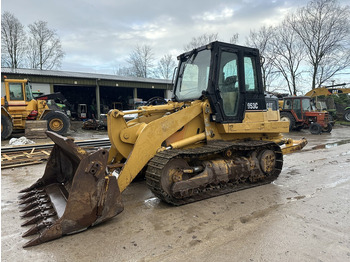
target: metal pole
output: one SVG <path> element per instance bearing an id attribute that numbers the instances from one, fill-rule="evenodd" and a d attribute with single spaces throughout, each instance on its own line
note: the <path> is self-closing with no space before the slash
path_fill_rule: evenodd
<path id="1" fill-rule="evenodd" d="M 100 116 L 101 112 L 100 109 L 100 89 L 98 81 L 101 79 L 96 79 L 96 109 L 97 115 L 95 117 L 99 120 L 100 120 Z"/>
<path id="2" fill-rule="evenodd" d="M 134 102 L 136 100 L 138 95 L 137 92 L 137 88 L 134 88 L 133 93 Z"/>

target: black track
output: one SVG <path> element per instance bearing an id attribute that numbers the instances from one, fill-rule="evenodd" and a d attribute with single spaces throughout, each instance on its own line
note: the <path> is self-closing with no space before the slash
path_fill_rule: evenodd
<path id="1" fill-rule="evenodd" d="M 181 205 L 220 195 L 270 183 L 276 179 L 282 170 L 283 160 L 283 155 L 279 146 L 273 142 L 267 141 L 239 141 L 235 142 L 221 141 L 216 141 L 201 147 L 189 149 L 175 149 L 167 150 L 157 153 L 149 162 L 146 173 L 146 177 L 147 185 L 156 196 L 166 202 L 175 205 Z M 179 198 L 168 194 L 162 187 L 161 178 L 163 169 L 169 161 L 175 158 L 180 158 L 188 160 L 197 160 L 195 159 L 205 160 L 212 159 L 214 156 L 219 157 L 224 155 L 227 150 L 231 150 L 235 156 L 244 156 L 245 153 L 255 151 L 259 151 L 265 149 L 270 149 L 274 151 L 276 156 L 276 161 L 275 168 L 272 174 L 265 176 L 265 179 L 252 183 L 247 180 L 243 182 L 237 183 L 237 181 L 229 181 L 228 183 L 217 185 L 208 184 L 200 187 L 203 189 L 194 190 L 191 196 L 187 196 L 183 198 Z"/>

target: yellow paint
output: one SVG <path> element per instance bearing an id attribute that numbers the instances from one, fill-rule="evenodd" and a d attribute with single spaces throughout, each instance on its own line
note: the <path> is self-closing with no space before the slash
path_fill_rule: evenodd
<path id="1" fill-rule="evenodd" d="M 288 139 L 288 140 L 281 148 L 283 154 L 289 154 L 300 150 L 307 144 L 307 140 L 304 138 L 303 139 L 295 141 L 291 139 Z"/>
<path id="2" fill-rule="evenodd" d="M 205 133 L 203 133 L 183 139 L 173 143 L 170 146 L 173 148 L 181 148 L 185 147 L 189 145 L 192 145 L 198 142 L 203 141 L 206 137 Z"/>
<path id="3" fill-rule="evenodd" d="M 37 119 L 40 119 L 45 112 L 50 110 L 46 103 L 46 101 L 42 100 L 36 100 L 26 101 L 26 97 L 25 86 L 28 81 L 27 79 L 4 79 L 6 100 L 7 102 L 7 106 L 5 106 L 5 99 L 3 96 L 1 99 L 1 106 L 6 107 L 6 111 L 2 109 L 2 114 L 6 114 L 13 118 L 13 129 L 24 129 L 26 120 L 28 115 L 34 110 L 38 112 Z M 22 87 L 22 92 L 24 95 L 23 100 L 17 100 L 11 99 L 9 84 L 11 83 L 20 83 Z"/>
<path id="4" fill-rule="evenodd" d="M 110 111 L 107 116 L 108 120 L 108 132 L 112 145 L 109 160 L 118 159 L 118 154 L 120 154 L 126 159 L 127 159 L 118 179 L 118 184 L 121 191 L 125 189 L 147 163 L 156 153 L 162 145 L 165 140 L 172 135 L 184 125 L 188 123 L 201 113 L 201 103 L 196 102 L 190 106 L 182 109 L 174 113 L 166 115 L 162 114 L 163 116 L 149 123 L 144 123 L 142 130 L 137 129 L 139 133 L 133 145 L 122 141 L 121 134 L 128 127 L 123 117 L 116 113 L 115 110 Z M 169 104 L 168 110 L 174 110 L 173 104 Z M 155 113 L 159 113 L 159 111 L 154 110 Z M 163 105 L 163 111 L 165 110 Z"/>
<path id="5" fill-rule="evenodd" d="M 166 105 L 154 106 L 145 106 L 135 110 L 138 114 L 138 118 L 127 122 L 124 120 L 122 111 L 116 110 L 112 110 L 107 114 L 108 128 L 108 134 L 112 145 L 110 149 L 108 163 L 110 167 L 117 166 L 123 166 L 119 175 L 118 184 L 121 192 L 126 188 L 137 175 L 147 164 L 150 159 L 158 152 L 166 149 L 169 145 L 175 148 L 185 148 L 201 146 L 209 141 L 222 140 L 230 141 L 246 139 L 272 141 L 276 143 L 286 142 L 287 144 L 283 150 L 284 153 L 291 152 L 297 150 L 301 147 L 302 142 L 293 142 L 285 140 L 281 133 L 289 132 L 288 122 L 279 121 L 279 112 L 270 110 L 258 112 L 246 112 L 244 120 L 240 123 L 235 123 L 221 124 L 210 121 L 210 116 L 212 112 L 208 100 L 182 103 L 170 102 Z"/>

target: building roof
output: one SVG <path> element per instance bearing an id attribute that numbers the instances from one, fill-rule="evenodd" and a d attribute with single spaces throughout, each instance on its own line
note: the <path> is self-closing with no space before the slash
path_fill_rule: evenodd
<path id="1" fill-rule="evenodd" d="M 129 77 L 113 75 L 81 72 L 75 72 L 65 71 L 51 70 L 29 69 L 22 69 L 16 68 L 18 69 L 8 68 L 1 68 L 1 74 L 16 74 L 32 76 L 54 77 L 81 78 L 89 79 L 112 80 L 117 81 L 134 82 L 151 83 L 166 84 L 171 84 L 171 80 L 136 77 Z"/>

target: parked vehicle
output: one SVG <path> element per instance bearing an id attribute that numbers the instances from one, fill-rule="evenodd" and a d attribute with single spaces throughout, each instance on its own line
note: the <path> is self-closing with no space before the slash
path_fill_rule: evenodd
<path id="1" fill-rule="evenodd" d="M 311 97 L 301 96 L 293 96 L 289 97 L 285 97 L 283 100 L 283 106 L 280 112 L 281 121 L 285 121 L 289 122 L 289 130 L 299 130 L 303 128 L 308 128 L 312 134 L 319 134 L 323 132 L 327 132 L 330 133 L 332 129 L 332 126 L 329 120 L 329 113 L 325 111 L 319 112 L 315 109 L 311 101 Z"/>
<path id="2" fill-rule="evenodd" d="M 314 89 L 305 94 L 305 96 L 308 96 L 315 100 L 316 104 L 320 99 L 319 97 L 329 97 L 332 95 L 341 95 L 350 94 L 350 88 L 345 88 L 346 83 L 335 85 L 334 85 L 317 88 Z M 350 122 L 350 105 L 344 106 L 345 105 L 341 106 L 341 111 L 343 120 Z M 323 106 L 322 110 L 323 109 L 324 109 L 328 111 L 332 114 L 333 112 L 333 117 L 336 117 L 337 113 L 335 108 L 328 108 L 327 106 Z M 322 99 L 320 102 L 323 103 Z"/>
<path id="3" fill-rule="evenodd" d="M 1 139 L 4 140 L 9 138 L 14 130 L 24 130 L 27 121 L 43 120 L 47 120 L 48 130 L 61 134 L 66 134 L 70 126 L 70 121 L 66 114 L 60 111 L 57 111 L 50 109 L 45 100 L 34 99 L 29 81 L 26 79 L 8 79 L 4 78 L 5 90 L 5 96 L 1 98 Z"/>
<path id="4" fill-rule="evenodd" d="M 173 205 L 181 205 L 236 191 L 266 184 L 275 180 L 281 172 L 283 163 L 283 155 L 299 150 L 307 144 L 306 140 L 295 141 L 283 137 L 281 133 L 288 132 L 289 124 L 279 120 L 279 111 L 267 110 L 260 71 L 260 56 L 257 49 L 219 42 L 214 42 L 179 56 L 179 64 L 174 86 L 172 101 L 162 104 L 141 106 L 137 109 L 126 112 L 115 109 L 107 113 L 108 133 L 111 144 L 110 150 L 100 149 L 94 152 L 88 152 L 78 146 L 70 139 L 48 132 L 48 134 L 55 143 L 42 178 L 29 187 L 23 190 L 22 200 L 24 216 L 32 217 L 24 225 L 35 225 L 23 235 L 39 234 L 24 246 L 37 245 L 71 233 L 81 231 L 117 215 L 123 210 L 122 193 L 138 175 L 145 175 L 147 185 L 158 198 Z M 136 113 L 137 117 L 127 122 L 123 116 Z M 41 209 L 36 208 L 38 204 L 44 202 Z"/>

